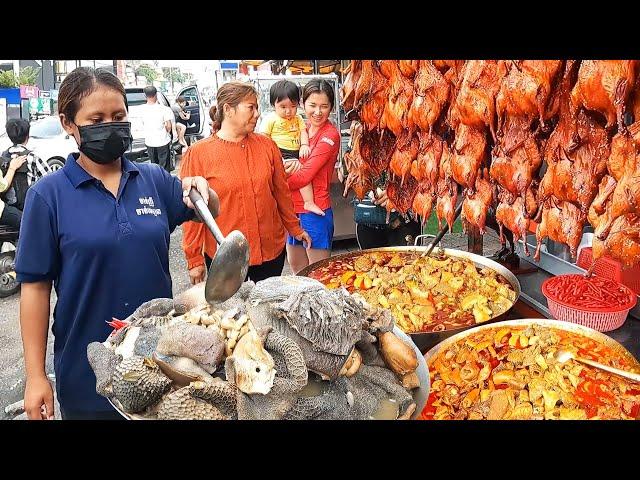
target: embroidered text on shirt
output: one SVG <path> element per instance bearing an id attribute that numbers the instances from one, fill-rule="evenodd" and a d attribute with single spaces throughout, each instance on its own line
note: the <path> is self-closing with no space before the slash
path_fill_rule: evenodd
<path id="1" fill-rule="evenodd" d="M 139 203 L 145 206 L 144 207 L 135 209 L 138 216 L 145 215 L 151 215 L 158 216 L 162 214 L 161 209 L 157 208 L 149 208 L 155 206 L 153 198 L 151 196 L 147 197 L 139 197 Z"/>

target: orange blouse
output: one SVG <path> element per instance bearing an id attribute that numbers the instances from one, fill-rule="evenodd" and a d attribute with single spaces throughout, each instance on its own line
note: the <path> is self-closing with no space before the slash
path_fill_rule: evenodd
<path id="1" fill-rule="evenodd" d="M 206 178 L 210 186 L 219 195 L 220 209 L 216 222 L 225 236 L 233 230 L 238 230 L 244 234 L 248 241 L 250 249 L 250 265 L 258 265 L 275 258 L 281 253 L 285 245 L 287 231 L 295 237 L 303 232 L 294 210 L 280 152 L 275 143 L 263 134 L 251 133 L 242 142 L 229 142 L 215 135 L 191 145 L 182 159 L 179 177 L 202 176 Z M 183 248 L 189 269 L 204 264 L 203 250 L 211 259 L 215 255 L 217 243 L 204 224 L 190 221 L 183 224 Z"/>

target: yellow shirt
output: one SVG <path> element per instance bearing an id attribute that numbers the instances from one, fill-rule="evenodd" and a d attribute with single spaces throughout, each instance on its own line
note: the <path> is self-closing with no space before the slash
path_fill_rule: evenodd
<path id="1" fill-rule="evenodd" d="M 306 128 L 305 124 L 301 116 L 297 115 L 290 120 L 285 119 L 280 117 L 273 112 L 267 119 L 261 131 L 271 138 L 280 149 L 299 151 L 300 147 L 301 132 Z"/>

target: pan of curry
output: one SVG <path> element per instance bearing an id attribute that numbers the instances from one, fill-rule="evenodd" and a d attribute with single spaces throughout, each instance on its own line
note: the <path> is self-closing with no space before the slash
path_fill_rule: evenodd
<path id="1" fill-rule="evenodd" d="M 432 348 L 424 355 L 429 368 L 431 383 L 430 395 L 419 419 L 498 419 L 502 420 L 557 419 L 638 419 L 640 412 L 640 384 L 573 360 L 562 363 L 556 359 L 555 352 L 559 349 L 567 349 L 579 356 L 632 372 L 640 372 L 640 363 L 620 344 L 606 335 L 582 325 L 562 321 L 545 319 L 524 319 L 505 321 L 476 327 L 454 335 Z"/>
<path id="2" fill-rule="evenodd" d="M 494 261 L 479 255 L 455 249 L 435 248 L 430 256 L 425 256 L 426 246 L 400 246 L 370 249 L 338 255 L 313 263 L 297 274 L 317 279 L 329 288 L 346 288 L 351 294 L 361 295 L 370 305 L 389 309 L 395 317 L 396 323 L 401 330 L 409 334 L 422 353 L 450 336 L 477 325 L 504 319 L 519 297 L 521 290 L 517 278 L 506 268 Z"/>

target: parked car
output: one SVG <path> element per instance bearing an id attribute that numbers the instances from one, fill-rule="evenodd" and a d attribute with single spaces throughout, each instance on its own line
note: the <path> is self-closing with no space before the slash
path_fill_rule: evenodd
<path id="1" fill-rule="evenodd" d="M 125 87 L 126 96 L 128 107 L 128 121 L 131 122 L 131 134 L 133 138 L 131 151 L 126 154 L 129 159 L 135 161 L 144 161 L 148 160 L 148 156 L 145 142 L 143 126 L 140 109 L 141 106 L 146 104 L 146 98 L 143 87 Z M 170 107 L 170 103 L 162 92 L 158 91 L 158 102 L 165 106 Z M 178 140 L 174 138 L 174 145 Z"/>
<path id="2" fill-rule="evenodd" d="M 208 107 L 197 85 L 191 85 L 181 89 L 176 97 L 182 96 L 186 99 L 187 103 L 185 110 L 191 113 L 185 134 L 185 140 L 190 144 L 209 135 L 210 131 L 207 120 L 209 119 L 208 111 Z"/>
<path id="3" fill-rule="evenodd" d="M 203 138 L 209 133 L 206 128 L 206 119 L 209 113 L 204 111 L 204 104 L 201 100 L 201 96 L 196 85 L 192 85 L 181 89 L 176 97 L 184 96 L 187 101 L 187 105 L 184 110 L 191 112 L 191 116 L 186 130 L 185 137 L 189 144 L 199 139 Z M 132 125 L 133 146 L 134 150 L 141 147 L 144 151 L 132 156 L 128 154 L 128 158 L 139 161 L 147 158 L 143 129 L 140 110 L 140 106 L 146 104 L 146 99 L 143 87 L 125 87 L 128 106 L 129 107 L 128 118 Z M 158 91 L 158 102 L 167 107 L 171 107 L 171 103 L 167 97 L 163 92 Z M 173 137 L 173 152 L 179 148 L 178 139 Z"/>

